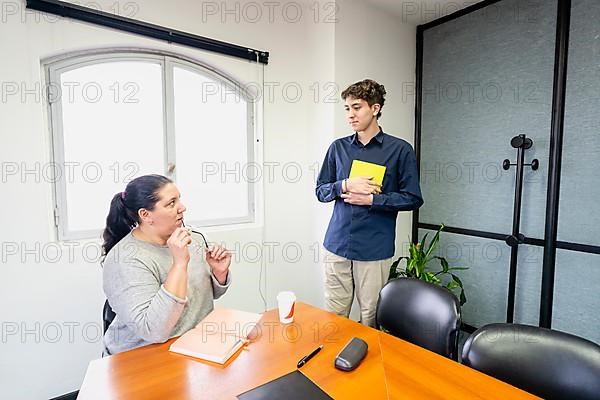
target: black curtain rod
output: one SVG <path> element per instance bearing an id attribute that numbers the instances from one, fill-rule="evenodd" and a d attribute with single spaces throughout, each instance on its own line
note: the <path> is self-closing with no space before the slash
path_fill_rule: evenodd
<path id="1" fill-rule="evenodd" d="M 169 42 L 218 53 L 264 64 L 268 64 L 269 52 L 249 48 L 200 36 L 120 16 L 56 0 L 27 0 L 26 5 L 28 9 L 35 10 L 111 28 Z"/>

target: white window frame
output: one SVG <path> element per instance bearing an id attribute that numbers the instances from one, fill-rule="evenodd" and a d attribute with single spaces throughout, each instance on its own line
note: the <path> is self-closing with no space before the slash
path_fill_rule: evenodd
<path id="1" fill-rule="evenodd" d="M 159 64 L 162 70 L 164 157 L 165 163 L 162 175 L 168 176 L 176 182 L 177 163 L 175 151 L 173 67 L 178 67 L 203 75 L 237 92 L 247 103 L 247 151 L 248 163 L 257 163 L 255 144 L 259 137 L 257 126 L 257 108 L 259 104 L 255 95 L 246 90 L 243 84 L 211 65 L 180 54 L 161 50 L 138 48 L 110 48 L 71 53 L 42 60 L 42 64 L 48 88 L 61 86 L 60 78 L 62 73 L 89 65 L 118 61 L 144 61 Z M 66 195 L 66 179 L 59 179 L 52 183 L 54 224 L 58 241 L 96 238 L 101 235 L 103 228 L 83 231 L 69 231 Z M 47 97 L 51 144 L 51 160 L 55 165 L 64 166 L 65 162 L 62 111 L 61 101 L 52 101 L 52 90 L 48 90 Z M 196 226 L 223 226 L 252 223 L 256 222 L 257 183 L 248 181 L 247 215 L 241 217 L 216 219 L 189 222 Z M 97 212 L 108 213 L 108 203 L 106 209 Z M 175 166 L 175 170 L 170 174 L 171 166 Z"/>

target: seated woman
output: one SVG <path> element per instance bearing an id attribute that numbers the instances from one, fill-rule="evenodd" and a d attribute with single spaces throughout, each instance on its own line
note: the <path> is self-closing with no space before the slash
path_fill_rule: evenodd
<path id="1" fill-rule="evenodd" d="M 113 354 L 145 345 L 164 342 L 172 337 L 181 335 L 195 326 L 213 309 L 213 300 L 224 294 L 230 283 L 229 267 L 231 262 L 231 254 L 221 246 L 212 245 L 203 252 L 191 250 L 189 246 L 193 241 L 192 233 L 183 226 L 183 214 L 187 209 L 180 200 L 180 193 L 172 180 L 160 175 L 145 175 L 131 181 L 124 192 L 116 194 L 112 199 L 103 236 L 103 287 L 109 303 L 116 314 L 104 337 L 104 354 Z"/>

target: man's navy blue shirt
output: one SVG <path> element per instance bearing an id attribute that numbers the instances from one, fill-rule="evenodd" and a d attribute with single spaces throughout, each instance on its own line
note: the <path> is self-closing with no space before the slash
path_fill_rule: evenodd
<path id="1" fill-rule="evenodd" d="M 324 242 L 324 247 L 331 252 L 351 260 L 367 261 L 380 260 L 393 257 L 395 250 L 395 230 L 398 211 L 406 211 L 415 210 L 423 204 L 419 183 L 415 154 L 410 144 L 403 140 L 387 134 L 381 130 L 366 146 L 360 142 L 356 133 L 333 142 L 327 152 L 317 181 L 316 194 L 319 201 L 324 202 L 336 201 Z M 343 180 L 348 178 L 353 160 L 358 160 L 386 166 L 381 194 L 374 194 L 372 206 L 362 206 L 346 204 L 341 197 Z"/>

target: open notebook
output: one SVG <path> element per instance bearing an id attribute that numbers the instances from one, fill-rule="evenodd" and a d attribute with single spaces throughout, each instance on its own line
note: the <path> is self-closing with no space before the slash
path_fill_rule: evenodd
<path id="1" fill-rule="evenodd" d="M 170 347 L 169 351 L 223 364 L 247 341 L 248 336 L 261 318 L 261 314 L 247 312 L 224 308 L 216 308 L 205 317 L 198 325 L 178 338 Z"/>

